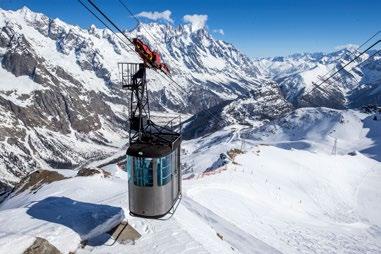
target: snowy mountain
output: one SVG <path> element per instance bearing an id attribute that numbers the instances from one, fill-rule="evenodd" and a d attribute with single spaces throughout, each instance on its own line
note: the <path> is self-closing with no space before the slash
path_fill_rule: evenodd
<path id="1" fill-rule="evenodd" d="M 363 55 L 322 85 L 323 90 L 317 89 L 313 83 L 318 84 L 323 80 L 346 64 L 359 54 L 358 50 L 352 47 L 348 47 L 331 53 L 312 53 L 294 54 L 289 56 L 258 59 L 253 62 L 262 75 L 268 79 L 265 86 L 266 91 L 261 91 L 264 86 L 254 89 L 244 97 L 231 101 L 227 101 L 213 108 L 213 112 L 217 115 L 223 124 L 216 124 L 217 120 L 210 117 L 208 112 L 200 112 L 189 120 L 197 120 L 190 123 L 186 128 L 186 138 L 192 138 L 216 130 L 220 127 L 238 123 L 256 126 L 258 120 L 270 120 L 282 116 L 294 108 L 303 107 L 317 107 L 324 106 L 332 108 L 359 108 L 364 105 L 381 103 L 381 55 L 375 50 L 371 50 Z M 208 121 L 208 128 L 204 128 L 204 121 Z M 257 99 L 252 100 L 254 94 Z"/>
<path id="2" fill-rule="evenodd" d="M 380 63 L 381 56 L 375 50 L 371 50 L 360 57 L 336 75 L 322 86 L 326 92 L 321 92 L 318 88 L 304 101 L 300 99 L 303 95 L 303 93 L 311 91 L 314 87 L 313 82 L 319 84 L 323 80 L 357 56 L 359 52 L 356 48 L 349 47 L 330 53 L 312 53 L 296 54 L 284 57 L 278 57 L 259 59 L 255 63 L 263 74 L 277 82 L 279 86 L 289 101 L 295 105 L 320 106 L 326 106 L 339 108 L 344 107 L 357 107 L 375 102 L 380 95 L 381 74 Z"/>
<path id="3" fill-rule="evenodd" d="M 381 171 L 380 161 L 381 121 L 373 121 L 372 116 L 352 110 L 335 110 L 323 108 L 303 108 L 254 129 L 239 125 L 226 127 L 209 135 L 184 142 L 184 161 L 188 168 L 183 180 L 183 199 L 172 218 L 168 220 L 153 220 L 131 217 L 128 210 L 128 176 L 118 165 L 111 163 L 91 175 L 71 170 L 36 171 L 17 186 L 7 199 L 0 205 L 0 253 L 23 253 L 33 247 L 37 250 L 48 247 L 62 253 L 219 253 L 381 253 L 380 187 Z M 122 221 L 126 223 L 140 234 L 138 240 L 117 241 L 111 230 Z M 224 156 L 226 163 L 213 167 L 220 158 Z M 337 138 L 337 152 L 331 152 Z"/>
<path id="4" fill-rule="evenodd" d="M 163 121 L 164 116 L 181 114 L 187 118 L 184 124 L 184 140 L 182 145 L 183 199 L 172 218 L 165 221 L 130 217 L 128 207 L 128 176 L 120 164 L 125 155 L 128 125 L 128 95 L 120 88 L 118 62 L 139 62 L 130 45 L 121 43 L 111 31 L 94 27 L 85 29 L 36 13 L 25 7 L 17 11 L 0 11 L 0 253 L 65 253 L 343 253 L 381 253 L 381 194 L 379 186 L 381 179 L 381 112 L 362 113 L 355 109 L 336 109 L 344 107 L 355 108 L 373 102 L 381 93 L 381 58 L 371 52 L 363 56 L 326 87 L 327 93 L 316 91 L 305 100 L 301 100 L 303 94 L 313 88 L 312 84 L 328 71 L 338 69 L 353 58 L 356 49 L 348 48 L 331 53 L 297 54 L 289 56 L 252 60 L 228 43 L 213 38 L 206 29 L 196 29 L 190 24 L 175 26 L 155 23 L 141 24 L 126 35 L 141 38 L 161 53 L 164 60 L 169 65 L 176 84 L 152 71 L 148 72 L 151 109 L 158 120 Z M 126 224 L 136 238 L 120 241 L 117 229 Z"/>
<path id="5" fill-rule="evenodd" d="M 0 179 L 7 185 L 12 185 L 33 168 L 47 167 L 60 168 L 75 168 L 90 160 L 106 157 L 114 152 L 126 142 L 127 117 L 127 93 L 121 89 L 119 83 L 118 62 L 139 62 L 138 58 L 130 49 L 130 45 L 122 43 L 108 29 L 99 29 L 93 26 L 86 30 L 34 12 L 25 7 L 17 11 L 0 10 L 0 58 L 1 62 L 0 97 L 1 118 L 0 131 Z M 126 36 L 133 37 L 138 36 L 160 51 L 164 60 L 170 67 L 178 86 L 153 71 L 148 74 L 151 99 L 151 110 L 193 114 L 227 100 L 233 101 L 239 98 L 247 98 L 252 91 L 269 91 L 282 100 L 279 90 L 267 86 L 268 80 L 263 78 L 253 62 L 230 44 L 212 38 L 205 29 L 193 30 L 190 24 L 174 27 L 166 24 L 142 24 Z"/>
<path id="6" fill-rule="evenodd" d="M 204 110 L 194 115 L 185 122 L 184 135 L 185 140 L 199 137 L 203 135 L 212 133 L 222 128 L 222 127 L 237 124 L 241 124 L 253 127 L 263 122 L 276 119 L 293 110 L 292 104 L 285 99 L 276 83 L 271 81 L 262 81 L 264 85 L 251 90 L 247 95 L 238 98 L 234 100 L 227 100 L 207 110 Z"/>
<path id="7" fill-rule="evenodd" d="M 89 29 L 83 29 L 32 11 L 25 7 L 17 11 L 0 10 L 0 57 L 1 61 L 0 100 L 0 148 L 0 169 L 1 189 L 15 183 L 31 169 L 40 167 L 75 168 L 91 160 L 107 157 L 125 144 L 128 113 L 126 92 L 119 87 L 118 62 L 139 62 L 138 58 L 130 49 L 130 45 L 122 43 L 108 29 L 99 29 L 92 25 Z M 195 115 L 186 123 L 185 138 L 198 137 L 232 124 L 243 124 L 254 126 L 265 120 L 272 120 L 292 110 L 292 105 L 325 106 L 341 107 L 345 105 L 357 107 L 374 101 L 380 95 L 380 58 L 376 56 L 349 72 L 340 73 L 337 80 L 326 89 L 330 95 L 316 91 L 305 101 L 300 101 L 301 93 L 312 89 L 312 82 L 329 70 L 339 68 L 353 57 L 354 49 L 345 49 L 328 54 L 296 54 L 291 56 L 251 60 L 230 44 L 213 38 L 206 29 L 193 29 L 191 23 L 175 27 L 168 24 L 149 23 L 140 25 L 126 34 L 131 37 L 138 36 L 160 52 L 171 68 L 176 84 L 154 72 L 149 72 L 149 86 L 152 110 Z M 366 60 L 370 54 L 366 54 L 358 62 Z"/>

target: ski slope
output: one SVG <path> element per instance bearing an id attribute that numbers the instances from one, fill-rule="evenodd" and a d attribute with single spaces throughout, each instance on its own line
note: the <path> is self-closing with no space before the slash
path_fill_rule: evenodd
<path id="1" fill-rule="evenodd" d="M 378 150 L 381 121 L 372 121 L 370 116 L 353 111 L 334 111 L 326 109 L 303 109 L 276 122 L 267 123 L 255 130 L 248 130 L 242 126 L 233 126 L 204 137 L 184 142 L 184 153 L 183 160 L 187 168 L 183 183 L 183 198 L 173 218 L 163 221 L 131 217 L 128 212 L 128 182 L 126 173 L 114 164 L 103 167 L 111 176 L 101 174 L 87 177 L 77 177 L 75 171 L 60 171 L 67 179 L 47 184 L 32 192 L 27 191 L 11 197 L 0 205 L 0 253 L 21 253 L 38 237 L 45 238 L 63 253 L 73 252 L 78 253 L 381 253 L 381 192 L 381 163 L 373 150 Z M 123 220 L 128 221 L 143 237 L 125 245 L 115 242 L 106 232 Z M 220 154 L 234 148 L 243 149 L 244 153 L 238 154 L 233 161 L 221 167 L 211 167 L 221 161 Z M 339 138 L 336 154 L 331 154 L 334 138 Z M 87 243 L 85 247 L 80 247 L 83 240 Z M 294 145 L 302 142 L 306 145 Z"/>
<path id="2" fill-rule="evenodd" d="M 380 253 L 381 241 L 372 236 L 371 227 L 378 229 L 380 224 L 369 223 L 363 203 L 368 205 L 372 204 L 374 209 L 380 208 L 374 199 L 380 192 L 377 188 L 379 184 L 375 180 L 368 191 L 373 199 L 369 200 L 366 195 L 357 194 L 368 190 L 363 190 L 364 181 L 369 181 L 374 175 L 381 176 L 380 164 L 362 155 L 355 156 L 343 155 L 329 155 L 299 150 L 287 150 L 271 146 L 259 146 L 254 149 L 250 149 L 246 154 L 240 155 L 235 159 L 237 164 L 219 174 L 194 180 L 187 192 L 187 196 L 196 201 L 250 234 L 284 253 L 293 253 L 297 252 L 310 253 L 318 252 L 323 253 L 349 252 L 366 253 Z"/>

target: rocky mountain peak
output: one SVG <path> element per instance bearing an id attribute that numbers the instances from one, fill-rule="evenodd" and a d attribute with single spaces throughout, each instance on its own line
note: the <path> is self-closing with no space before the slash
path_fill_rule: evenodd
<path id="1" fill-rule="evenodd" d="M 127 41 L 122 42 L 109 30 L 91 26 L 86 29 L 24 9 L 16 11 L 0 10 L 0 58 L 1 62 L 0 97 L 0 178 L 4 185 L 11 185 L 30 170 L 43 165 L 59 168 L 74 168 L 86 161 L 106 157 L 113 153 L 127 142 L 128 114 L 128 95 L 119 85 L 118 62 L 140 62 L 139 57 L 130 49 L 134 46 Z M 171 67 L 171 78 L 175 80 L 175 85 L 169 78 L 152 71 L 148 71 L 151 110 L 155 111 L 196 114 L 188 128 L 191 134 L 204 133 L 231 123 L 245 124 L 272 119 L 291 110 L 290 102 L 296 104 L 304 90 L 311 88 L 312 81 L 332 68 L 336 68 L 346 61 L 343 55 L 346 51 L 316 54 L 304 54 L 278 58 L 250 59 L 231 44 L 213 38 L 205 28 L 192 30 L 189 24 L 175 26 L 168 24 L 149 23 L 141 24 L 132 31 L 126 33 L 130 38 L 137 37 L 144 39 L 152 48 L 160 52 L 164 61 Z M 329 88 L 333 96 L 317 95 L 314 104 L 323 105 L 325 101 L 340 98 L 340 105 L 347 104 L 353 101 L 350 96 L 357 93 L 366 98 L 369 93 L 375 91 L 380 81 L 379 68 L 369 63 L 341 76 L 342 80 Z M 213 122 L 205 108 L 213 108 L 215 117 L 227 119 L 222 125 Z M 358 83 L 364 85 L 356 90 Z"/>
<path id="2" fill-rule="evenodd" d="M 127 142 L 128 98 L 126 92 L 119 85 L 118 62 L 141 62 L 135 53 L 131 51 L 129 42 L 121 42 L 110 30 L 90 26 L 87 30 L 32 11 L 26 8 L 16 11 L 0 10 L 0 54 L 1 64 L 0 97 L 1 119 L 0 130 L 0 172 L 6 172 L 2 178 L 3 185 L 11 185 L 30 170 L 43 165 L 59 168 L 73 168 L 88 160 L 105 157 Z M 149 76 L 149 90 L 151 98 L 151 109 L 155 111 L 167 111 L 193 114 L 228 100 L 235 100 L 249 94 L 251 90 L 268 89 L 276 97 L 281 96 L 278 90 L 265 85 L 258 70 L 251 60 L 230 44 L 214 39 L 205 28 L 193 32 L 187 24 L 175 27 L 169 24 L 148 23 L 140 25 L 126 35 L 132 38 L 137 36 L 143 39 L 159 52 L 171 68 L 172 78 L 176 80 L 177 85 L 173 84 L 169 79 L 150 71 Z"/>

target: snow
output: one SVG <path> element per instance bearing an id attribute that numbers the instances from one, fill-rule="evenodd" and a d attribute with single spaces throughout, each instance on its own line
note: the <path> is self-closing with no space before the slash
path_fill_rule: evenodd
<path id="1" fill-rule="evenodd" d="M 222 84 L 221 80 L 227 80 L 240 86 L 241 77 L 246 76 L 249 86 L 254 86 L 259 75 L 250 59 L 242 54 L 231 45 L 212 38 L 204 28 L 193 32 L 189 29 L 189 25 L 174 27 L 168 24 L 167 25 L 151 23 L 152 24 L 140 24 L 135 30 L 130 33 L 130 37 L 140 36 L 162 55 L 163 60 L 168 64 L 173 72 L 172 78 L 184 88 L 175 87 L 169 79 L 149 70 L 148 75 L 153 82 L 149 82 L 150 91 L 161 91 L 169 85 L 171 89 L 170 100 L 179 101 L 184 104 L 182 93 L 190 85 L 197 85 L 203 90 L 205 82 L 217 80 L 214 76 L 218 75 L 221 81 L 217 82 Z M 98 29 L 93 26 L 86 30 L 65 23 L 54 18 L 54 26 L 59 35 L 57 40 L 51 39 L 46 33 L 43 27 L 37 26 L 46 26 L 47 31 L 49 18 L 43 14 L 35 13 L 26 8 L 18 11 L 9 11 L 1 10 L 1 21 L 8 21 L 16 26 L 15 31 L 24 35 L 38 56 L 45 60 L 44 65 L 49 70 L 53 70 L 58 66 L 62 68 L 81 83 L 84 89 L 104 93 L 112 97 L 112 93 L 107 85 L 107 81 L 97 76 L 94 70 L 81 69 L 78 63 L 82 61 L 92 63 L 93 67 L 102 69 L 102 74 L 105 69 L 110 80 L 115 83 L 119 82 L 118 62 L 138 62 L 142 61 L 126 45 L 122 43 L 108 29 Z M 183 77 L 191 77 L 195 73 L 205 73 L 209 75 L 198 77 L 203 83 L 197 83 L 196 79 L 187 79 Z M 233 94 L 237 96 L 236 91 L 227 85 L 226 94 Z M 65 86 L 72 86 L 70 82 L 64 81 L 58 77 Z M 171 44 L 167 39 L 171 37 Z M 245 69 L 239 68 L 246 65 Z M 218 86 L 212 89 L 217 90 Z M 72 35 L 69 39 L 67 35 Z"/>
<path id="2" fill-rule="evenodd" d="M 305 85 L 306 83 L 306 87 L 308 90 L 314 87 L 313 85 L 313 81 L 315 83 L 320 83 L 319 79 L 318 78 L 319 76 L 322 77 L 327 73 L 330 72 L 332 67 L 328 65 L 316 64 L 318 65 L 314 68 L 310 70 L 306 71 L 301 74 L 301 75 L 303 79 Z"/>
<path id="3" fill-rule="evenodd" d="M 90 160 L 94 157 L 99 157 L 100 155 L 111 154 L 115 153 L 118 149 L 115 147 L 113 147 L 111 142 L 115 140 L 119 142 L 121 141 L 115 135 L 108 133 L 108 129 L 103 130 L 107 135 L 107 137 L 113 137 L 114 140 L 110 140 L 110 146 L 106 146 L 99 144 L 92 143 L 90 139 L 92 133 L 89 133 L 89 137 L 82 137 L 81 134 L 73 130 L 70 134 L 65 135 L 60 133 L 56 133 L 42 128 L 35 128 L 38 134 L 44 136 L 46 140 L 63 148 L 68 147 L 72 149 L 61 149 L 62 156 L 63 156 L 69 160 L 74 164 L 82 164 L 84 159 Z M 30 132 L 30 137 L 33 142 L 34 147 L 39 150 L 39 156 L 43 159 L 48 159 L 55 156 L 53 151 L 47 148 L 40 140 L 35 132 Z"/>
<path id="4" fill-rule="evenodd" d="M 28 76 L 24 76 L 16 77 L 11 73 L 7 71 L 2 68 L 0 68 L 0 74 L 2 78 L 1 77 L 0 84 L 0 90 L 5 91 L 9 91 L 16 90 L 22 94 L 26 94 L 30 93 L 35 90 L 43 88 L 42 87 L 42 86 L 34 82 Z"/>
<path id="5" fill-rule="evenodd" d="M 257 140 L 245 126 L 234 125 L 206 136 L 183 143 L 183 162 L 187 164 L 188 173 L 184 175 L 183 188 L 183 198 L 173 218 L 163 221 L 131 217 L 128 213 L 128 175 L 115 164 L 106 165 L 103 169 L 111 173 L 110 179 L 99 175 L 88 177 L 75 177 L 72 171 L 59 170 L 69 178 L 46 185 L 33 193 L 25 192 L 7 199 L 0 207 L 0 242 L 22 241 L 22 245 L 13 253 L 20 253 L 37 237 L 44 237 L 63 252 L 76 251 L 83 254 L 88 253 L 277 253 L 381 253 L 381 195 L 379 184 L 381 180 L 381 163 L 375 158 L 369 157 L 366 153 L 358 152 L 354 155 L 347 155 L 348 151 L 354 149 L 360 151 L 378 144 L 380 127 L 379 122 L 370 123 L 367 115 L 357 112 L 306 108 L 279 120 L 277 132 L 265 140 Z M 115 243 L 105 232 L 124 219 L 142 235 L 141 239 L 126 245 Z M 233 161 L 210 174 L 203 174 L 219 157 L 220 153 L 224 153 L 233 148 L 243 149 L 245 153 L 237 155 Z M 102 164 L 124 155 L 123 150 L 106 160 L 93 162 L 90 167 Z M 333 137 L 340 138 L 336 155 L 331 153 Z M 311 146 L 284 146 L 288 139 L 289 145 L 300 140 Z M 80 242 L 87 239 L 89 243 L 84 249 L 78 249 Z M 261 135 L 265 137 L 271 129 L 261 127 Z M 342 141 L 347 148 L 340 148 Z"/>
<path id="6" fill-rule="evenodd" d="M 0 67 L 0 77 L 1 75 L 0 84 L 0 95 L 6 99 L 8 99 L 18 105 L 24 107 L 32 103 L 28 100 L 22 100 L 18 97 L 24 94 L 29 94 L 36 90 L 41 90 L 45 87 L 34 82 L 30 77 L 26 76 L 22 76 L 16 77 L 11 73 Z"/>
<path id="7" fill-rule="evenodd" d="M 293 149 L 289 150 L 270 146 L 257 146 L 236 158 L 235 165 L 229 166 L 227 171 L 211 176 L 207 176 L 184 183 L 187 196 L 265 243 L 284 253 L 292 253 L 296 251 L 306 253 L 321 252 L 325 253 L 341 251 L 359 253 L 369 252 L 376 253 L 381 250 L 381 242 L 379 236 L 372 234 L 370 230 L 379 229 L 380 216 L 377 212 L 380 208 L 380 200 L 379 191 L 374 191 L 379 184 L 377 180 L 369 181 L 371 175 L 381 176 L 381 167 L 380 163 L 362 155 L 353 156 L 345 155 L 331 155 L 324 152 L 312 152 Z M 356 195 L 363 192 L 364 184 L 369 188 L 365 195 Z"/>
<path id="8" fill-rule="evenodd" d="M 64 253 L 76 250 L 82 240 L 86 240 L 109 230 L 118 224 L 124 217 L 124 212 L 119 206 L 121 201 L 126 200 L 125 198 L 115 203 L 115 197 L 126 197 L 126 187 L 125 182 L 103 178 L 98 175 L 90 177 L 77 177 L 52 183 L 52 184 L 44 186 L 34 195 L 27 193 L 20 194 L 1 204 L 0 219 L 0 232 L 5 234 L 1 235 L 0 241 L 4 241 L 15 237 L 11 232 L 17 232 L 22 236 L 41 237 L 46 239 Z"/>
<path id="9" fill-rule="evenodd" d="M 210 54 L 207 54 L 201 58 L 201 62 L 202 61 L 204 66 L 209 66 L 213 69 L 215 69 L 218 71 L 220 71 L 224 69 L 226 65 L 224 59 L 215 57 Z"/>
<path id="10" fill-rule="evenodd" d="M 313 87 L 312 82 L 320 84 L 319 76 L 323 76 L 327 77 L 354 58 L 357 53 L 351 48 L 344 48 L 328 53 L 311 53 L 295 54 L 287 56 L 257 59 L 253 62 L 257 67 L 266 77 L 275 80 L 288 99 L 295 100 L 301 95 L 299 93 L 305 88 L 304 92 L 309 92 Z M 323 86 L 324 90 L 331 94 L 337 92 L 343 95 L 347 101 L 357 105 L 363 105 L 375 102 L 373 99 L 361 96 L 361 91 L 369 95 L 376 94 L 380 78 L 380 73 L 377 67 L 380 61 L 375 58 L 371 59 L 368 58 L 374 53 L 369 52 L 365 54 L 352 63 L 345 67 L 345 69 L 337 73 L 327 82 Z M 363 90 L 361 89 L 363 85 L 372 86 L 372 88 Z M 328 97 L 328 94 L 322 94 L 321 97 Z M 358 88 L 359 94 L 354 93 Z"/>
<path id="11" fill-rule="evenodd" d="M 372 121 L 370 116 L 351 110 L 340 111 L 322 108 L 316 109 L 307 108 L 297 110 L 283 118 L 270 122 L 256 122 L 252 127 L 232 125 L 214 133 L 182 143 L 184 169 L 183 198 L 173 218 L 163 221 L 131 217 L 128 212 L 128 175 L 115 163 L 102 168 L 112 175 L 108 178 L 102 176 L 76 177 L 76 170 L 62 169 L 56 170 L 68 179 L 44 185 L 39 189 L 12 195 L 0 204 L 0 253 L 22 253 L 38 236 L 46 239 L 64 253 L 200 253 L 381 253 L 381 191 L 379 187 L 381 179 L 381 123 Z M 203 29 L 193 34 L 186 26 L 175 28 L 154 24 L 149 27 L 157 40 L 164 42 L 167 35 L 174 39 L 173 47 L 166 46 L 162 57 L 175 67 L 177 81 L 186 90 L 191 83 L 184 76 L 192 76 L 193 84 L 202 85 L 207 82 L 218 84 L 218 91 L 211 90 L 221 98 L 236 98 L 240 94 L 234 85 L 241 76 L 248 78 L 246 83 L 239 82 L 239 88 L 257 88 L 261 74 L 256 71 L 252 62 L 228 44 L 208 37 Z M 51 141 L 58 140 L 64 156 L 74 163 L 94 167 L 106 164 L 125 155 L 123 131 L 118 131 L 105 119 L 101 117 L 102 129 L 85 137 L 74 131 L 67 135 L 59 134 L 37 128 L 36 132 Z M 56 42 L 38 32 L 29 22 L 43 17 L 24 9 L 18 12 L 7 12 L 8 18 L 19 24 L 38 55 L 46 59 L 48 68 L 60 66 L 83 83 L 83 89 L 113 95 L 103 79 L 73 63 L 77 61 L 77 56 L 69 46 L 66 53 L 57 52 Z M 303 55 L 281 60 L 264 60 L 257 64 L 267 76 L 266 68 L 274 70 L 272 78 L 298 75 L 306 85 L 315 80 L 316 76 L 327 71 L 331 60 L 326 56 L 320 59 L 327 65 L 317 64 L 312 56 Z M 71 31 L 100 52 L 99 61 L 110 73 L 112 82 L 117 80 L 116 61 L 138 61 L 129 54 L 115 52 L 120 45 L 104 40 L 110 32 L 92 27 L 92 33 L 56 20 L 65 32 Z M 34 83 L 27 77 L 17 78 L 0 68 L 2 78 L 0 90 L 10 92 L 9 83 L 15 83 L 15 91 L 5 96 L 21 106 L 28 102 L 17 100 L 19 94 L 30 93 L 43 87 Z M 142 235 L 141 239 L 127 245 L 116 243 L 105 233 L 122 221 L 126 221 Z M 149 75 L 153 74 L 150 91 L 159 91 L 164 87 L 174 101 L 183 101 L 182 93 L 162 77 L 149 70 Z M 218 164 L 220 156 L 235 148 L 244 151 L 226 165 L 206 174 L 202 172 Z M 38 140 L 33 130 L 27 130 L 27 137 L 32 139 L 34 147 L 41 152 L 37 162 L 55 155 Z M 88 142 L 91 137 L 98 134 L 110 141 L 108 147 Z M 121 104 L 108 103 L 118 115 L 123 115 L 124 109 Z M 18 155 L 22 152 L 4 142 L 3 148 Z M 1 177 L 16 181 L 16 177 L 6 170 Z M 213 55 L 211 47 L 224 55 L 224 59 Z M 252 75 L 242 70 L 241 66 L 250 66 Z M 80 249 L 81 242 L 88 240 L 88 245 Z M 332 153 L 335 142 L 338 150 Z M 41 161 L 41 168 L 49 167 Z M 7 114 L 1 114 L 1 118 L 8 118 Z M 68 146 L 74 150 L 65 151 Z M 249 105 L 255 100 L 247 100 Z"/>
<path id="12" fill-rule="evenodd" d="M 0 253 L 15 254 L 23 253 L 28 247 L 32 245 L 36 238 L 29 235 L 25 235 L 16 233 L 10 233 L 0 232 Z"/>
<path id="13" fill-rule="evenodd" d="M 238 250 L 241 253 L 280 253 L 280 252 L 243 230 L 238 227 L 234 224 L 216 214 L 204 206 L 201 205 L 190 198 L 184 197 L 183 201 L 183 205 L 190 211 L 200 217 L 211 227 L 223 237 L 226 242 L 230 244 L 233 248 Z M 227 200 L 230 196 L 225 196 L 223 192 L 218 192 L 220 193 L 215 193 L 217 197 L 222 194 Z M 239 209 L 241 207 L 235 207 Z"/>
<path id="14" fill-rule="evenodd" d="M 372 117 L 353 110 L 338 110 L 323 108 L 318 109 L 314 108 L 298 109 L 278 121 L 271 122 L 260 127 L 262 132 L 256 132 L 256 130 L 243 130 L 244 134 L 259 142 L 264 142 L 284 148 L 298 148 L 314 152 L 316 151 L 330 153 L 336 139 L 338 153 L 344 154 L 358 150 L 362 151 L 373 147 L 378 138 L 377 133 L 378 126 L 370 118 Z M 371 128 L 372 132 L 368 135 Z"/>
<path id="15" fill-rule="evenodd" d="M 377 226 L 372 226 L 372 230 L 378 231 L 378 238 L 381 238 L 381 229 L 379 226 L 381 223 L 379 201 L 380 196 L 381 198 L 381 191 L 379 187 L 378 187 L 381 180 L 381 176 L 380 172 L 374 171 L 366 175 L 363 179 L 358 189 L 356 194 L 359 201 L 357 210 L 360 216 L 365 220 L 374 225 L 379 225 Z"/>

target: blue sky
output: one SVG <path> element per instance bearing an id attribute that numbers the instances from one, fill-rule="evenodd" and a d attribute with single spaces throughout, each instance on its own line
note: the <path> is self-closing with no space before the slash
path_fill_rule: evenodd
<path id="1" fill-rule="evenodd" d="M 196 14 L 207 15 L 206 27 L 212 32 L 214 37 L 233 43 L 238 48 L 251 57 L 277 56 L 301 52 L 332 51 L 339 45 L 350 44 L 360 44 L 373 34 L 381 29 L 380 15 L 381 11 L 381 0 L 365 0 L 361 1 L 345 0 L 254 0 L 250 1 L 238 0 L 231 1 L 201 0 L 190 0 L 186 1 L 176 0 L 122 0 L 131 8 L 134 13 L 169 10 L 175 25 L 183 23 L 183 16 Z M 0 7 L 4 9 L 16 9 L 25 5 L 34 11 L 42 12 L 51 17 L 58 17 L 66 22 L 86 28 L 92 23 L 101 26 L 93 17 L 89 15 L 76 0 L 0 0 Z M 123 28 L 134 28 L 134 22 L 120 4 L 118 0 L 96 0 L 97 4 L 105 10 Z M 211 31 L 223 29 L 224 35 Z"/>

